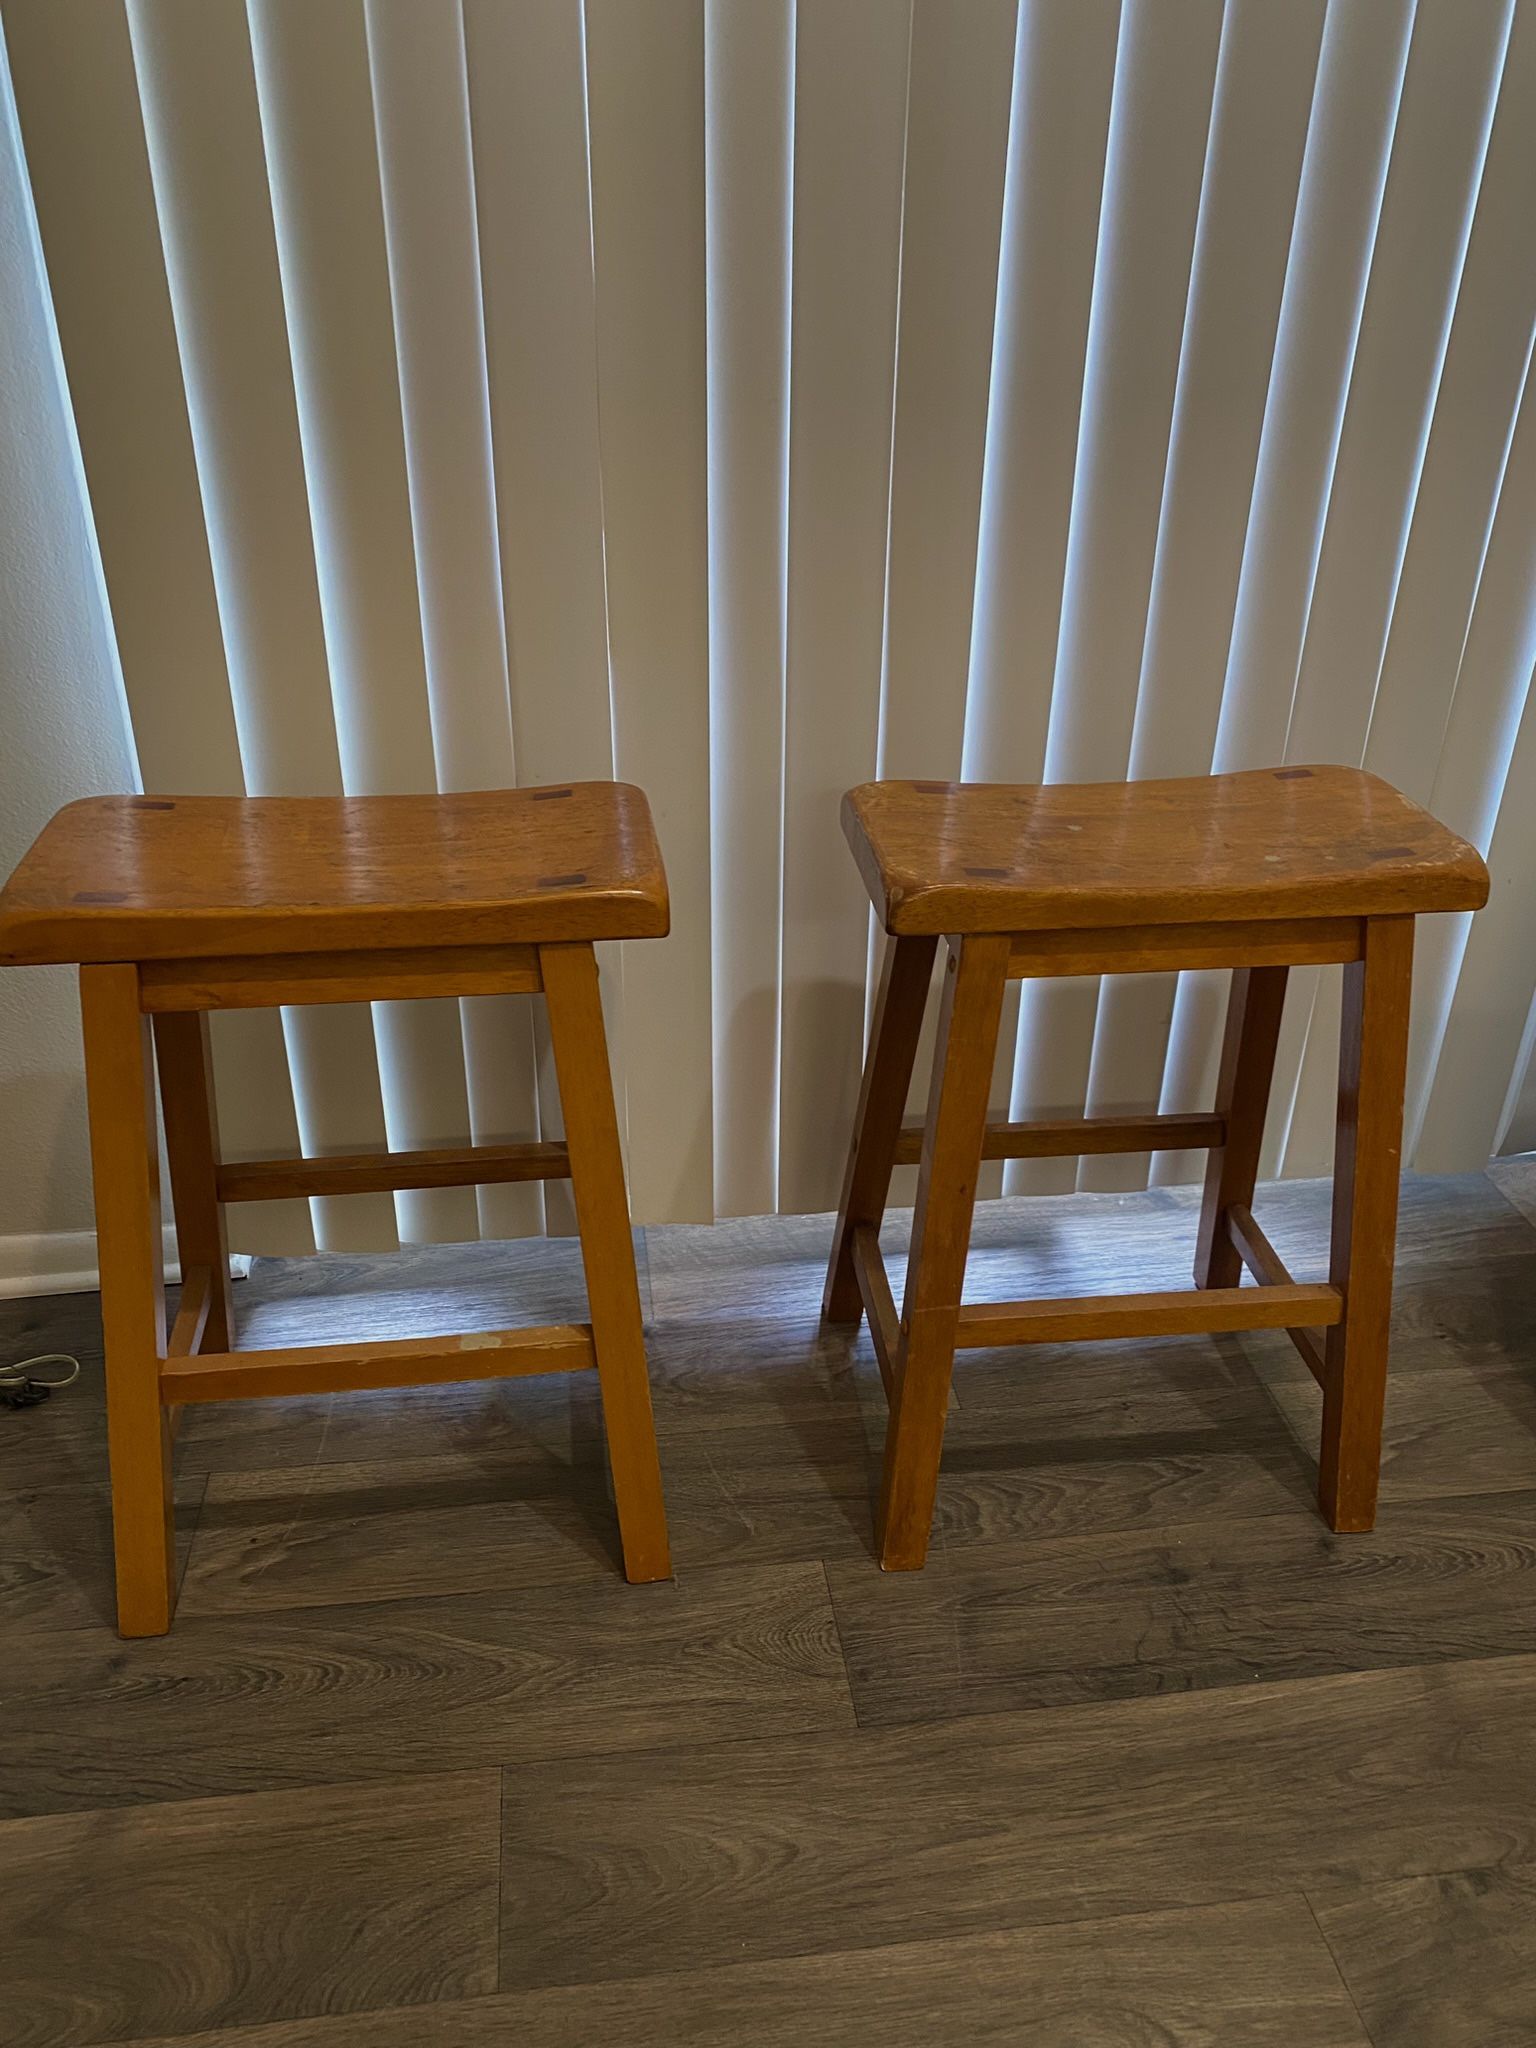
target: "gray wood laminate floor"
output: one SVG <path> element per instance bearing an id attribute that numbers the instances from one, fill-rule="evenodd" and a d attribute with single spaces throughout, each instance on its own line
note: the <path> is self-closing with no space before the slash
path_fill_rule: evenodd
<path id="1" fill-rule="evenodd" d="M 1311 1507 L 1318 1394 L 1282 1334 L 969 1353 L 958 1362 L 932 1559 L 922 1576 L 882 1576 L 871 1559 L 871 1501 L 885 1414 L 868 1343 L 820 1327 L 825 1217 L 649 1231 L 640 1265 L 677 1574 L 671 1585 L 629 1589 L 618 1575 L 593 1376 L 197 1408 L 177 1448 L 183 1592 L 170 1637 L 126 1645 L 112 1631 L 99 1334 L 93 1298 L 0 1304 L 0 1351 L 78 1349 L 83 1382 L 35 1411 L 0 1414 L 0 2048 L 75 2048 L 116 2041 L 250 2048 L 1022 2043 L 1030 2047 L 1491 2048 L 1536 2041 L 1536 1223 L 1536 1178 L 1518 1168 L 1405 1184 L 1382 1512 L 1374 1535 L 1332 1538 Z M 237 1294 L 246 1344 L 467 1329 L 582 1314 L 575 1248 L 563 1241 L 259 1264 Z M 1188 1190 L 989 1204 L 978 1216 L 974 1297 L 1182 1285 L 1194 1229 Z M 1269 1189 L 1260 1214 L 1300 1278 L 1323 1270 L 1327 1188 Z M 899 1272 L 904 1217 L 886 1233 Z"/>

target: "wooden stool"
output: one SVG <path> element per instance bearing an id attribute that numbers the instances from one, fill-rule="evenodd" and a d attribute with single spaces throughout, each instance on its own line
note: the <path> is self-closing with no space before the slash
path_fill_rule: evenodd
<path id="1" fill-rule="evenodd" d="M 175 1601 L 170 1442 L 185 1402 L 360 1389 L 597 1368 L 625 1569 L 632 1582 L 668 1578 L 670 1565 L 630 1229 L 593 940 L 664 936 L 670 925 L 666 881 L 644 794 L 626 785 L 594 783 L 490 793 L 345 799 L 108 797 L 74 803 L 51 820 L 0 896 L 0 962 L 79 962 L 104 1325 L 119 1628 L 126 1637 L 165 1633 Z M 223 1203 L 240 1200 L 564 1178 L 573 1179 L 591 1322 L 467 1335 L 253 1352 L 234 1352 Z M 205 1013 L 220 1009 L 540 990 L 546 998 L 566 1135 L 564 1141 L 228 1164 L 219 1159 Z M 182 1281 L 181 1306 L 167 1340 L 149 1020 L 158 1067 Z"/>
<path id="2" fill-rule="evenodd" d="M 1324 1391 L 1319 1505 L 1334 1530 L 1368 1530 L 1374 1522 L 1385 1384 L 1415 913 L 1479 908 L 1488 896 L 1487 870 L 1474 850 L 1377 777 L 1324 766 L 1130 784 L 1029 787 L 893 782 L 863 785 L 844 798 L 843 827 L 889 937 L 824 1299 L 828 1319 L 856 1323 L 865 1311 L 891 1407 L 877 1529 L 884 1569 L 920 1569 L 927 1552 L 955 1347 L 1285 1327 Z M 989 1125 L 986 1118 L 1005 982 L 1011 978 L 1234 967 L 1215 1112 Z M 1206 1148 L 1209 1155 L 1191 1291 L 966 1306 L 962 1288 L 980 1160 Z M 1329 1284 L 1296 1285 L 1250 1210 L 1289 965 L 1346 964 Z M 877 1237 L 894 1164 L 920 1163 L 903 1312 L 898 1320 Z M 949 951 L 926 1119 L 921 1131 L 903 1129 L 902 1118 L 939 935 Z M 1243 1265 L 1261 1285 L 1239 1288 Z"/>

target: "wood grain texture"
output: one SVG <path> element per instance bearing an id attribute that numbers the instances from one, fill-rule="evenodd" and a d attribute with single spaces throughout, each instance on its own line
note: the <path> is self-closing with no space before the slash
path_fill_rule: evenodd
<path id="1" fill-rule="evenodd" d="M 1371 2048 L 1304 1900 L 1283 1896 L 1225 1906 L 893 1945 L 595 1985 L 563 1987 L 410 2011 L 281 2024 L 145 2048 L 416 2048 L 417 2043 L 489 2048 L 520 2040 L 545 2048 L 586 2048 L 598 2038 L 613 2048 L 861 2048 L 875 2038 L 886 2048 L 926 2048 L 949 2041 L 1092 2048 L 1156 2042 L 1158 2048 L 1204 2048 L 1225 2040 L 1251 2048 Z"/>
<path id="2" fill-rule="evenodd" d="M 9 1903 L 7 1935 L 0 1961 L 0 2025 L 7 2048 L 56 2048 L 310 2014 L 456 1998 L 495 1990 L 498 1796 L 495 1773 L 481 1771 L 358 1789 L 310 1786 L 299 1792 L 254 1792 L 246 1797 L 27 1819 L 0 1824 L 0 1884 Z"/>
<path id="3" fill-rule="evenodd" d="M 167 1332 L 159 1176 L 149 1027 L 139 1012 L 137 971 L 131 964 L 82 967 L 80 987 L 107 1382 L 118 1627 L 125 1637 L 156 1635 L 168 1629 L 175 1603 L 176 1571 L 170 1423 L 158 1390 Z"/>
<path id="4" fill-rule="evenodd" d="M 1389 1503 L 1454 1495 L 1473 1487 L 1487 1495 L 1536 1488 L 1536 1388 L 1529 1366 L 1511 1363 L 1510 1370 L 1465 1379 L 1452 1371 L 1396 1372 L 1390 1389 L 1384 1429 L 1380 1500 Z M 1314 1461 L 1320 1410 L 1318 1391 L 1293 1372 L 1288 1358 L 1265 1361 L 1266 1387 L 1310 1466 Z"/>
<path id="5" fill-rule="evenodd" d="M 166 1360 L 160 1375 L 161 1398 L 167 1402 L 196 1402 L 389 1388 L 401 1384 L 591 1370 L 595 1362 L 590 1325 L 561 1324 L 433 1337 L 357 1341 L 318 1346 L 174 1356 Z"/>
<path id="6" fill-rule="evenodd" d="M 212 1350 L 227 1349 L 232 1342 L 234 1325 L 227 1235 L 218 1184 L 221 1156 L 208 1019 L 202 1015 L 160 1018 L 152 1027 L 180 1265 L 184 1275 L 198 1267 L 206 1274 L 207 1308 L 199 1340 Z"/>
<path id="7" fill-rule="evenodd" d="M 1514 1208 L 1530 1222 L 1536 1223 L 1536 1159 L 1527 1154 L 1494 1159 L 1487 1168 L 1487 1178 Z"/>
<path id="8" fill-rule="evenodd" d="M 1251 1207 L 1256 1180 L 1289 970 L 1279 967 L 1237 969 L 1231 980 L 1215 1103 L 1225 1127 L 1225 1137 L 1208 1158 L 1197 1231 L 1194 1278 L 1200 1288 L 1237 1286 L 1242 1263 L 1227 1226 L 1233 1206 Z"/>
<path id="9" fill-rule="evenodd" d="M 602 1419 L 595 1373 L 334 1396 L 304 1396 L 258 1403 L 204 1404 L 189 1410 L 177 1449 L 178 1469 L 230 1472 L 375 1461 L 392 1471 L 420 1457 L 554 1455 L 566 1462 L 603 1463 Z M 815 1429 L 842 1400 L 837 1385 L 849 1366 L 848 1344 L 840 1334 L 831 1339 L 813 1323 L 747 1326 L 703 1318 L 685 1324 L 654 1326 L 648 1339 L 659 1429 L 671 1445 L 684 1435 L 728 1443 L 736 1428 L 800 1421 Z M 81 1470 L 83 1453 L 71 1454 L 69 1471 Z"/>
<path id="10" fill-rule="evenodd" d="M 20 1640 L 41 1629 L 113 1628 L 115 1615 L 111 1499 L 105 1482 L 105 1443 L 94 1438 L 80 1447 L 58 1444 L 51 1459 L 46 1444 L 0 1478 L 0 1639 Z M 174 1480 L 178 1581 L 185 1570 L 207 1476 L 183 1473 Z"/>
<path id="11" fill-rule="evenodd" d="M 903 1117 L 930 986 L 936 939 L 889 940 L 878 986 L 823 1299 L 824 1314 L 835 1323 L 857 1322 L 861 1311 L 861 1292 L 853 1262 L 853 1233 L 863 1227 L 878 1229 L 887 1203 L 892 1171 L 900 1149 Z"/>
<path id="12" fill-rule="evenodd" d="M 887 932 L 907 934 L 1056 930 L 1233 919 L 1347 917 L 1480 907 L 1488 893 L 1487 871 L 1474 849 L 1380 779 L 1353 768 L 1311 767 L 1126 783 L 1031 786 L 896 782 L 864 784 L 843 798 L 843 828 Z"/>
<path id="13" fill-rule="evenodd" d="M 1526 1861 L 1407 1878 L 1353 1892 L 1325 1886 L 1310 1893 L 1313 1909 L 1376 2048 L 1524 2048 L 1536 2034 L 1536 1864 Z"/>
<path id="14" fill-rule="evenodd" d="M 471 793 L 345 797 L 100 797 L 81 799 L 57 813 L 0 892 L 0 960 L 21 963 L 494 945 L 549 939 L 659 937 L 668 930 L 668 897 L 660 854 L 644 793 L 628 784 L 592 783 Z"/>
<path id="15" fill-rule="evenodd" d="M 1127 1153 L 1140 1151 L 1202 1149 L 1220 1142 L 1223 1130 L 1222 1119 L 1212 1114 L 1181 1113 L 1140 1115 L 1081 1118 L 988 1124 L 983 1141 L 984 1159 L 1066 1157 Z M 896 1164 L 916 1164 L 921 1156 L 922 1125 L 903 1126 L 896 1150 Z"/>
<path id="16" fill-rule="evenodd" d="M 591 944 L 541 946 L 540 959 L 573 1188 L 625 1575 L 633 1584 L 665 1580 L 671 1573 L 666 1516 L 655 1435 L 629 1211 L 596 960 Z"/>
<path id="17" fill-rule="evenodd" d="M 888 1400 L 895 1403 L 898 1385 L 896 1374 L 901 1342 L 901 1327 L 875 1226 L 861 1223 L 851 1233 L 852 1256 L 858 1290 L 867 1319 L 867 1325 Z"/>
<path id="18" fill-rule="evenodd" d="M 223 1167 L 217 1176 L 218 1196 L 224 1202 L 265 1200 L 294 1195 L 306 1196 L 512 1183 L 569 1176 L 570 1168 L 566 1145 L 547 1140 L 406 1152 L 236 1162 Z"/>
<path id="19" fill-rule="evenodd" d="M 953 1716 L 1536 1652 L 1536 1493 L 1404 1505 L 1393 1514 L 1391 1531 L 1350 1541 L 1289 1517 L 1177 1526 L 1032 1544 L 950 1544 L 921 1579 L 877 1580 L 853 1563 L 828 1563 L 828 1574 L 861 1726 Z"/>
<path id="20" fill-rule="evenodd" d="M 613 1516 L 599 1438 L 569 1464 L 564 1457 L 464 1452 L 407 1461 L 211 1476 L 207 1518 L 187 1591 L 193 1612 L 272 1608 L 516 1585 L 586 1587 L 616 1564 Z M 669 1473 L 675 1468 L 678 1557 L 687 1569 L 726 1563 L 798 1562 L 869 1553 L 871 1473 L 862 1422 L 857 1413 L 742 1428 L 719 1442 L 692 1432 L 664 1437 Z"/>
<path id="21" fill-rule="evenodd" d="M 1254 1408 L 1250 1394 L 1236 1395 L 1212 1385 L 1189 1399 L 1179 1392 L 1133 1385 L 1131 1376 L 1109 1373 L 1071 1395 L 1031 1411 L 1026 1388 L 1014 1406 L 962 1407 L 950 1420 L 935 1521 L 936 1537 L 944 1552 L 957 1557 L 972 1545 L 1014 1546 L 1037 1539 L 1076 1534 L 1105 1536 L 1219 1517 L 1224 1521 L 1294 1513 L 1310 1499 L 1310 1465 Z"/>
<path id="22" fill-rule="evenodd" d="M 1225 1210 L 1225 1235 L 1243 1265 L 1259 1285 L 1266 1287 L 1291 1287 L 1294 1283 L 1291 1275 L 1248 1207 L 1234 1203 Z M 1287 1323 L 1286 1333 L 1306 1368 L 1320 1387 L 1327 1385 L 1329 1370 L 1323 1346 L 1309 1328 L 1295 1323 Z"/>
<path id="23" fill-rule="evenodd" d="M 167 1338 L 167 1356 L 172 1359 L 189 1357 L 200 1349 L 206 1337 L 215 1289 L 214 1277 L 208 1267 L 191 1267 L 184 1270 L 178 1307 Z M 173 1437 L 179 1420 L 179 1411 L 173 1411 L 171 1419 Z"/>
<path id="24" fill-rule="evenodd" d="M 560 1416 L 521 1385 L 481 1409 L 417 1406 L 394 1436 L 367 1416 L 346 1423 L 356 1403 L 337 1401 L 331 1430 L 316 1413 L 267 1442 L 310 1457 L 286 1470 L 242 1469 L 261 1439 L 201 1448 L 230 1454 L 212 1478 L 193 1568 L 182 1593 L 188 1613 L 244 1611 L 544 1583 L 586 1588 L 609 1556 L 612 1514 L 603 1485 L 601 1423 L 594 1409 Z M 1089 1375 L 1065 1366 L 1012 1384 L 1012 1402 L 951 1414 L 936 1524 L 940 1543 L 1019 1543 L 1038 1536 L 1110 1532 L 1209 1517 L 1297 1514 L 1310 1497 L 1310 1464 L 1258 1386 L 1228 1384 L 1201 1356 L 1208 1347 L 1167 1343 L 1148 1356 L 1120 1346 Z M 691 1397 L 660 1396 L 658 1414 L 678 1568 L 869 1557 L 872 1492 L 887 1415 L 866 1352 L 824 1381 L 817 1353 L 768 1328 L 735 1340 L 746 1385 L 735 1389 L 729 1364 L 719 1366 L 720 1406 L 741 1412 L 712 1432 Z M 661 1329 L 651 1339 L 657 1368 L 683 1375 L 725 1355 L 693 1331 Z M 757 1380 L 781 1371 L 779 1412 Z M 374 1452 L 365 1464 L 340 1462 L 343 1446 Z"/>
<path id="25" fill-rule="evenodd" d="M 1263 1288 L 1196 1289 L 1112 1296 L 1048 1297 L 1044 1299 L 962 1305 L 954 1341 L 963 1349 L 1077 1341 L 1296 1326 L 1329 1326 L 1339 1321 L 1343 1309 L 1338 1291 L 1328 1285 L 1283 1283 Z"/>
<path id="26" fill-rule="evenodd" d="M 1307 1949 L 1294 1898 L 1362 1911 L 1346 1961 L 1379 2026 L 1427 2013 L 1450 2041 L 1521 2038 L 1523 1869 L 1536 1860 L 1536 1662 L 1526 1651 L 1536 1507 L 1536 1232 L 1482 1176 L 1403 1181 L 1381 1520 L 1374 1535 L 1332 1539 L 1310 1507 L 1320 1397 L 1279 1331 L 960 1354 L 926 1575 L 881 1578 L 869 1547 L 886 1407 L 867 1333 L 819 1325 L 830 1217 L 651 1230 L 636 1240 L 678 1581 L 634 1592 L 617 1580 L 596 1374 L 188 1407 L 176 1449 L 189 1560 L 175 1634 L 125 1646 L 110 1631 L 100 1327 L 93 1297 L 0 1304 L 0 1351 L 76 1350 L 83 1378 L 40 1408 L 0 1418 L 0 1627 L 6 1639 L 0 1793 L 12 1812 L 79 1814 L 79 1831 L 50 1838 L 49 1897 L 89 1900 L 91 1947 L 82 1969 L 78 1912 L 27 1929 L 29 1985 L 123 1992 L 91 2038 L 203 2039 L 207 2048 L 316 2048 L 563 2038 L 657 2041 L 869 2039 L 865 2013 L 923 2048 L 959 2013 L 968 2032 L 1010 2041 L 1033 2015 L 1047 2041 L 1262 2039 L 1272 2016 L 1289 2040 L 1332 2040 L 1319 1941 Z M 307 1816 L 324 1780 L 368 1797 L 506 1768 L 504 1989 L 402 1973 L 335 1996 L 327 1930 L 373 1878 L 345 1829 L 339 1878 L 293 1834 L 267 1852 L 267 1801 Z M 244 1342 L 307 1345 L 581 1317 L 580 1248 L 568 1240 L 258 1264 L 234 1290 Z M 1194 1251 L 1198 1189 L 979 1204 L 967 1288 L 991 1300 L 1176 1286 Z M 96 1843 L 196 1799 L 229 1816 L 181 1875 L 200 1896 L 184 1911 L 154 1852 L 149 1917 L 126 1908 L 137 1875 L 96 1862 Z M 1317 1182 L 1260 1189 L 1255 1213 L 1299 1278 L 1323 1277 L 1330 1191 Z M 429 1806 L 425 1860 L 413 1835 L 400 1851 L 429 1929 L 454 1916 L 460 1871 Z M 183 1958 L 213 1927 L 241 1988 L 222 2009 Z M 910 1216 L 891 1211 L 882 1238 L 898 1284 Z M 244 1867 L 246 1795 L 255 1795 L 256 1895 Z M 13 1958 L 0 1944 L 0 2041 Z M 295 1895 L 321 1924 L 289 1935 Z"/>
<path id="27" fill-rule="evenodd" d="M 534 947 L 524 944 L 444 945 L 432 946 L 325 949 L 306 953 L 276 952 L 145 960 L 141 966 L 141 1000 L 146 1013 L 171 1015 L 214 1009 L 243 1009 L 464 995 L 536 993 L 542 986 Z"/>
<path id="28" fill-rule="evenodd" d="M 1344 1316 L 1325 1338 L 1324 1404 L 1319 1462 L 1319 1505 L 1331 1528 L 1348 1531 L 1369 1530 L 1374 1524 L 1386 1389 L 1412 980 L 1413 920 L 1407 916 L 1370 919 L 1364 959 L 1345 970 L 1329 1277 L 1344 1299 Z"/>
<path id="29" fill-rule="evenodd" d="M 1138 973 L 1343 963 L 1361 957 L 1363 924 L 1359 918 L 1254 918 L 1015 933 L 1009 959 L 1009 978 L 1057 978 L 1108 973 Z"/>
<path id="30" fill-rule="evenodd" d="M 6 1743 L 0 1763 L 0 1810 L 20 1814 L 411 1776 L 594 1752 L 663 1751 L 738 1734 L 848 1732 L 854 1720 L 823 1572 L 817 1564 L 691 1574 L 688 1584 L 635 1596 L 608 1571 L 593 1576 L 577 1601 L 568 1587 L 308 1608 L 285 1614 L 192 1617 L 168 1639 L 121 1654 L 96 1630 L 29 1638 L 26 1666 L 8 1685 Z"/>
<path id="31" fill-rule="evenodd" d="M 908 1939 L 915 1923 L 932 1936 L 1250 1898 L 1328 1878 L 1362 1884 L 1529 1852 L 1536 1836 L 1536 1660 L 1523 1657 L 1196 1693 L 764 1744 L 743 1741 L 683 1756 L 534 1766 L 507 1776 L 503 1894 L 503 1986 L 510 1988 L 834 1950 L 851 1924 L 865 1945 Z"/>
<path id="32" fill-rule="evenodd" d="M 1006 971 L 1007 941 L 990 936 L 964 939 L 950 953 L 944 978 L 902 1309 L 900 1342 L 891 1375 L 895 1391 L 884 1457 L 876 1531 L 882 1570 L 920 1570 L 928 1547 L 938 1474 Z"/>

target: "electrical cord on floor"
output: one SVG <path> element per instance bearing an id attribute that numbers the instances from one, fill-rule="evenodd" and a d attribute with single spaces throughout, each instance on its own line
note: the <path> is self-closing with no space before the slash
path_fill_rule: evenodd
<path id="1" fill-rule="evenodd" d="M 77 1379 L 81 1368 L 78 1360 L 69 1354 L 50 1353 L 40 1355 L 12 1364 L 0 1364 L 0 1406 L 19 1409 L 35 1406 L 48 1398 L 53 1391 L 67 1386 Z M 36 1369 L 55 1365 L 68 1367 L 61 1377 L 46 1379 L 35 1378 Z"/>

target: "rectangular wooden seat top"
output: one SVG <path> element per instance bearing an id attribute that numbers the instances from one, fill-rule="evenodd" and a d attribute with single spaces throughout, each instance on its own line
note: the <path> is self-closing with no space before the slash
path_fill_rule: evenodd
<path id="1" fill-rule="evenodd" d="M 142 961 L 240 955 L 355 952 L 665 936 L 669 927 L 668 887 L 646 797 L 630 784 L 591 782 L 486 792 L 329 798 L 113 796 L 83 799 L 57 813 L 0 892 L 0 963 Z"/>
<path id="2" fill-rule="evenodd" d="M 855 787 L 843 800 L 843 827 L 885 928 L 895 936 L 1020 932 L 1299 918 L 1352 918 L 1478 908 L 1487 899 L 1487 872 L 1476 850 L 1382 780 L 1362 770 L 1316 765 L 1141 782 L 1034 786 L 888 781 Z"/>

